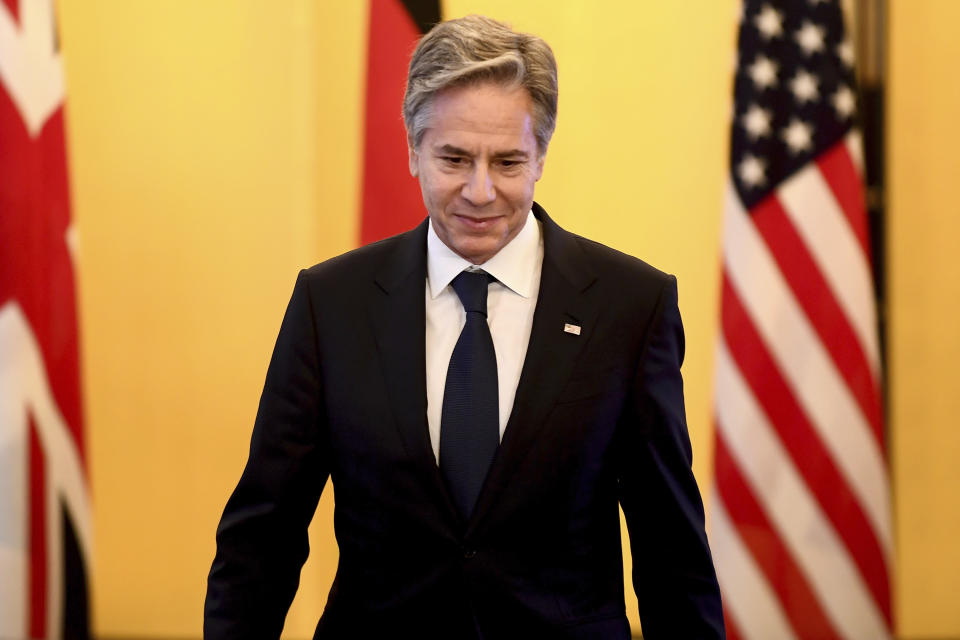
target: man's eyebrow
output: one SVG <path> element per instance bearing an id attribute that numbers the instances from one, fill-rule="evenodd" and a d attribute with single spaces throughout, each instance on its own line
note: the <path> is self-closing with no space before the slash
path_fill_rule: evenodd
<path id="1" fill-rule="evenodd" d="M 513 149 L 494 153 L 492 157 L 496 159 L 509 158 L 522 158 L 526 159 L 529 155 L 528 152 L 520 149 Z"/>
<path id="2" fill-rule="evenodd" d="M 463 149 L 450 144 L 445 144 L 441 146 L 436 148 L 435 147 L 435 152 L 443 154 L 455 155 L 460 156 L 471 156 L 470 152 Z"/>
<path id="3" fill-rule="evenodd" d="M 473 154 L 466 150 L 451 144 L 444 144 L 435 148 L 435 152 L 440 154 L 471 157 Z M 492 155 L 493 159 L 514 158 L 521 158 L 525 159 L 529 157 L 529 153 L 521 149 L 511 149 L 497 152 Z"/>

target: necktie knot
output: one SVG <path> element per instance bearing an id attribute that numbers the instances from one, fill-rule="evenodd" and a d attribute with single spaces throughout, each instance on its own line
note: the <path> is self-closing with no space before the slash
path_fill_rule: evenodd
<path id="1" fill-rule="evenodd" d="M 478 312 L 486 316 L 487 312 L 487 300 L 488 286 L 494 279 L 491 275 L 483 271 L 463 271 L 452 280 L 451 285 L 458 296 L 466 312 Z"/>

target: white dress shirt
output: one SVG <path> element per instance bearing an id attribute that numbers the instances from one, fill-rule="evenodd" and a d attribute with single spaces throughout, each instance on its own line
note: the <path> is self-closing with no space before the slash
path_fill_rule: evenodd
<path id="1" fill-rule="evenodd" d="M 426 367 L 427 413 L 429 433 L 435 458 L 439 460 L 442 403 L 449 361 L 465 322 L 465 310 L 450 283 L 462 270 L 479 267 L 497 279 L 488 289 L 487 318 L 496 354 L 498 377 L 499 431 L 501 440 L 510 415 L 528 345 L 539 288 L 544 251 L 541 226 L 530 211 L 520 233 L 483 265 L 474 265 L 454 252 L 441 241 L 430 222 L 427 238 L 427 275 L 425 293 L 426 315 Z"/>

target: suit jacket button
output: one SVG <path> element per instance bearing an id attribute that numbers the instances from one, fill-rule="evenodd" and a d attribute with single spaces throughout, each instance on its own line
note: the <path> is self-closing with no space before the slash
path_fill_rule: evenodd
<path id="1" fill-rule="evenodd" d="M 476 556 L 476 550 L 472 549 L 465 549 L 463 553 L 463 557 L 466 559 L 470 559 Z"/>

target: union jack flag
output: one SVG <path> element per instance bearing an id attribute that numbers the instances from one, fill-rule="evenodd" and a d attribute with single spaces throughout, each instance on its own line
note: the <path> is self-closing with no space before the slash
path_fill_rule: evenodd
<path id="1" fill-rule="evenodd" d="M 52 0 L 0 1 L 0 638 L 89 638 L 86 569 L 90 559 L 91 534 L 80 386 L 74 257 L 75 235 L 71 219 L 63 118 L 64 83 Z"/>

